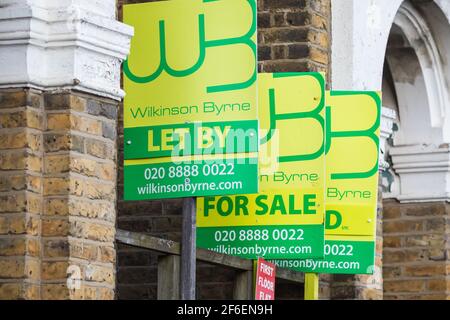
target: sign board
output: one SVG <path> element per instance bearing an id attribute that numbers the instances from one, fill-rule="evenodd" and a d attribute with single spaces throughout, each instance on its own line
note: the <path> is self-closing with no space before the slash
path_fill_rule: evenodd
<path id="1" fill-rule="evenodd" d="M 326 227 L 325 260 L 280 260 L 275 262 L 277 266 L 289 268 L 304 272 L 336 274 L 372 274 L 375 269 L 375 254 L 378 188 L 379 139 L 381 115 L 381 94 L 374 92 L 346 92 L 332 91 L 327 94 L 327 117 L 326 192 Z"/>
<path id="2" fill-rule="evenodd" d="M 257 110 L 256 0 L 203 1 L 199 0 L 173 0 L 129 5 L 124 6 L 124 22 L 136 29 L 131 45 L 131 53 L 124 65 L 124 86 L 127 94 L 124 103 L 124 161 L 125 200 L 136 200 L 250 193 L 258 192 L 257 174 L 258 131 Z"/>
<path id="3" fill-rule="evenodd" d="M 260 193 L 252 195 L 245 195 L 197 198 L 197 246 L 203 248 L 222 253 L 252 259 L 262 257 L 266 259 L 289 259 L 322 258 L 324 254 L 324 237 L 325 135 L 325 83 L 323 75 L 316 73 L 282 73 L 278 74 L 260 74 L 258 79 L 259 93 L 259 116 L 261 128 L 261 136 L 259 158 L 259 179 Z"/>
<path id="4" fill-rule="evenodd" d="M 255 279 L 255 300 L 275 300 L 275 292 L 276 270 L 276 266 L 273 264 L 268 262 L 261 258 L 259 258 L 255 263 L 256 276 Z"/>

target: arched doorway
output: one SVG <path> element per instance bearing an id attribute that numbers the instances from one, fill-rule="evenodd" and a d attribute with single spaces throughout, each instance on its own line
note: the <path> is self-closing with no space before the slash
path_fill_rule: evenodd
<path id="1" fill-rule="evenodd" d="M 391 165 L 383 171 L 384 200 L 383 205 L 383 274 L 385 299 L 447 299 L 449 282 L 446 278 L 446 266 L 449 252 L 446 252 L 448 223 L 445 217 L 450 207 L 447 202 L 450 198 L 450 124 L 449 66 L 450 50 L 450 27 L 448 18 L 443 10 L 449 6 L 438 1 L 404 1 L 397 12 L 389 35 L 383 77 L 384 106 L 396 112 L 395 131 L 385 151 L 385 161 Z"/>

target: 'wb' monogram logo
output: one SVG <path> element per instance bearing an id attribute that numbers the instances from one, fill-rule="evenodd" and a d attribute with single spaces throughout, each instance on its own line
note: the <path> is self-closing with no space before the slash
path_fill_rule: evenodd
<path id="1" fill-rule="evenodd" d="M 242 82 L 210 86 L 206 87 L 207 93 L 209 93 L 238 90 L 244 89 L 250 87 L 257 79 L 256 58 L 257 48 L 256 43 L 252 39 L 256 32 L 257 27 L 256 18 L 257 13 L 255 0 L 247 0 L 248 5 L 251 7 L 252 15 L 252 20 L 250 28 L 243 36 L 221 39 L 210 40 L 206 39 L 205 22 L 205 14 L 198 14 L 199 46 L 199 54 L 196 62 L 191 66 L 182 70 L 177 70 L 169 65 L 167 57 L 166 26 L 166 20 L 159 21 L 159 43 L 160 63 L 156 70 L 148 76 L 139 76 L 132 72 L 128 59 L 124 63 L 124 73 L 129 79 L 137 83 L 143 84 L 150 83 L 156 79 L 164 72 L 173 77 L 181 78 L 191 75 L 200 69 L 203 65 L 207 57 L 207 52 L 209 48 L 237 45 L 250 47 L 255 63 L 255 67 L 253 73 L 250 78 Z M 211 0 L 203 0 L 204 3 L 214 2 Z"/>
<path id="2" fill-rule="evenodd" d="M 268 89 L 268 95 L 269 117 L 270 127 L 267 135 L 261 139 L 262 146 L 272 140 L 272 134 L 278 131 L 280 141 L 292 139 L 293 133 L 302 130 L 298 128 L 299 121 L 312 121 L 320 127 L 321 134 L 319 139 L 310 136 L 309 128 L 302 133 L 304 137 L 297 142 L 296 147 L 314 140 L 316 144 L 314 152 L 303 154 L 282 154 L 277 158 L 280 163 L 315 160 L 323 156 L 328 156 L 336 163 L 348 163 L 347 169 L 351 172 L 334 172 L 335 168 L 327 170 L 332 180 L 365 179 L 372 177 L 378 172 L 379 140 L 378 134 L 381 118 L 381 98 L 376 92 L 352 91 L 330 91 L 326 99 L 324 78 L 319 74 L 309 73 L 273 74 L 274 79 L 287 78 L 294 76 L 305 77 L 312 84 L 316 83 L 321 92 L 314 98 L 315 104 L 309 111 L 280 112 L 277 108 L 282 109 L 282 104 L 277 102 L 277 97 L 290 94 L 283 90 L 283 86 Z M 371 152 L 376 156 L 366 161 L 353 157 L 351 163 L 347 160 L 349 154 L 356 154 L 354 147 L 355 141 L 359 143 L 358 147 L 365 147 L 364 152 Z M 365 112 L 364 116 L 353 117 L 353 121 L 362 127 L 356 129 L 354 124 L 346 120 L 345 115 L 355 111 L 352 106 L 361 103 L 358 108 L 364 108 Z M 280 130 L 281 123 L 288 121 L 297 121 L 287 129 Z M 358 163 L 363 169 L 354 169 L 353 163 Z M 306 98 L 301 97 L 298 102 L 303 104 Z M 361 97 L 367 98 L 362 103 Z M 277 90 L 282 93 L 277 95 Z"/>

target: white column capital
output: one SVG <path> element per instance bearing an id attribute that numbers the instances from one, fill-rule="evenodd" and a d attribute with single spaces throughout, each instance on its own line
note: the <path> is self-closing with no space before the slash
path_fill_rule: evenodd
<path id="1" fill-rule="evenodd" d="M 393 168 L 400 178 L 400 191 L 396 198 L 402 202 L 421 202 L 444 201 L 450 201 L 450 148 L 447 144 L 438 146 L 436 145 L 422 145 L 395 147 L 390 148 L 390 154 L 392 158 Z"/>
<path id="2" fill-rule="evenodd" d="M 130 43 L 134 29 L 116 21 L 116 0 L 0 0 L 0 61 L 2 65 L 0 69 L 0 88 L 23 87 L 30 87 L 44 90 L 63 89 L 73 89 L 119 100 L 125 95 L 120 88 L 120 65 L 129 53 Z"/>

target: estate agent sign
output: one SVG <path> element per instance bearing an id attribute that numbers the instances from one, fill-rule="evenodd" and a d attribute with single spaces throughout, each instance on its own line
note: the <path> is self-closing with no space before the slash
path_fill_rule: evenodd
<path id="1" fill-rule="evenodd" d="M 124 6 L 124 22 L 135 27 L 130 56 L 124 64 L 124 86 L 127 93 L 124 103 L 124 200 L 139 200 L 190 197 L 197 197 L 197 246 L 210 250 L 250 259 L 271 259 L 276 265 L 308 273 L 332 273 L 371 274 L 374 270 L 377 211 L 379 139 L 381 108 L 381 94 L 376 92 L 325 91 L 325 79 L 321 73 L 297 73 L 257 74 L 257 17 L 256 0 L 172 0 Z"/>
<path id="2" fill-rule="evenodd" d="M 379 137 L 381 114 L 381 94 L 376 92 L 331 92 L 327 94 L 327 122 L 326 189 L 326 226 L 325 259 L 321 260 L 282 260 L 276 261 L 277 266 L 292 268 L 299 271 L 315 273 L 360 274 L 370 274 L 374 273 L 377 213 Z"/>
<path id="3" fill-rule="evenodd" d="M 130 56 L 124 64 L 124 86 L 127 93 L 124 104 L 124 160 L 125 200 L 136 200 L 250 193 L 258 192 L 257 175 L 258 130 L 257 111 L 256 0 L 203 1 L 199 0 L 173 0 L 124 6 L 124 22 L 135 27 L 135 35 L 132 41 Z"/>
<path id="4" fill-rule="evenodd" d="M 266 259 L 291 259 L 324 258 L 324 226 L 325 158 L 325 102 L 324 77 L 318 73 L 280 73 L 278 74 L 260 74 L 258 79 L 259 87 L 259 117 L 261 125 L 261 143 L 259 156 L 260 170 L 259 178 L 260 193 L 251 195 L 245 195 L 197 198 L 197 246 L 215 251 L 251 259 L 262 257 Z"/>

